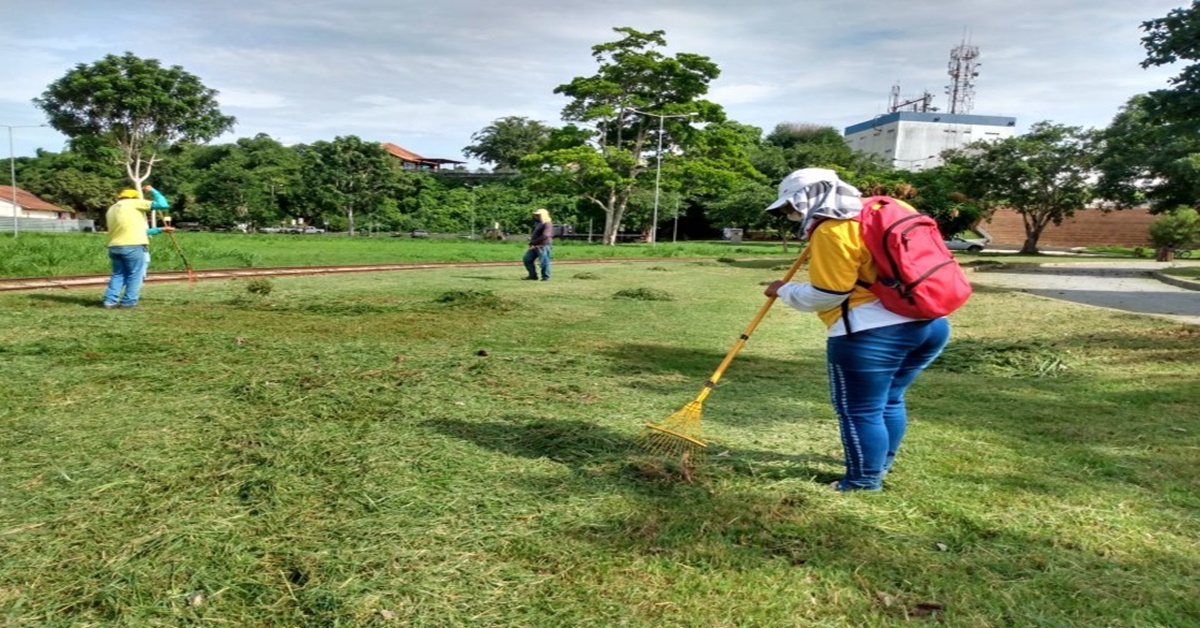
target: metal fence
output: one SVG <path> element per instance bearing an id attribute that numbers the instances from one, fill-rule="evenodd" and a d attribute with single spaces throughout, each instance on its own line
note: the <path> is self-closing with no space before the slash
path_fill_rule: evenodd
<path id="1" fill-rule="evenodd" d="M 41 232 L 90 232 L 95 231 L 95 222 L 91 220 L 67 220 L 36 218 L 23 218 L 16 219 L 16 231 Z M 14 231 L 14 217 L 0 217 L 0 233 L 10 233 Z"/>

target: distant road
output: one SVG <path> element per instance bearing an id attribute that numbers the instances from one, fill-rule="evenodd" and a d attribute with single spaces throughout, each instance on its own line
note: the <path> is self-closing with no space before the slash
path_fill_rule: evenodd
<path id="1" fill-rule="evenodd" d="M 1003 269 L 994 271 L 979 269 L 970 274 L 971 281 L 982 285 L 1012 289 L 1040 296 L 1133 313 L 1152 315 L 1190 324 L 1200 324 L 1200 291 L 1170 285 L 1154 278 L 1151 273 L 1172 266 L 1200 266 L 1198 262 L 1155 263 L 1157 262 L 1078 262 L 1063 264 L 1044 264 L 1024 270 Z"/>

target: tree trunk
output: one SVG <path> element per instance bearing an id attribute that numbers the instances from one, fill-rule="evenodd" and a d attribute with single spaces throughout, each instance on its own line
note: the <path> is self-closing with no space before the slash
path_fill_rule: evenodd
<path id="1" fill-rule="evenodd" d="M 1159 262 L 1170 262 L 1174 261 L 1174 251 L 1173 247 L 1167 246 L 1156 248 L 1156 253 L 1155 260 Z"/>
<path id="2" fill-rule="evenodd" d="M 348 223 L 349 230 L 349 234 L 352 238 L 355 234 L 354 212 L 352 207 L 347 208 Z"/>
<path id="3" fill-rule="evenodd" d="M 1026 254 L 1035 255 L 1039 254 L 1038 243 L 1041 234 L 1049 222 L 1049 218 L 1043 219 L 1040 217 L 1034 217 L 1031 219 L 1027 218 L 1025 223 L 1026 229 L 1026 237 L 1020 251 L 1021 254 Z"/>
<path id="4" fill-rule="evenodd" d="M 602 245 L 609 246 L 615 244 L 617 226 L 614 220 L 614 209 L 610 207 L 605 207 L 605 222 L 604 231 L 602 239 Z"/>

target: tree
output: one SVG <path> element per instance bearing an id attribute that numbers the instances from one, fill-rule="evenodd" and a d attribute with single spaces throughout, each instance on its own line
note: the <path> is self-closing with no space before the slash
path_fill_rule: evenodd
<path id="1" fill-rule="evenodd" d="M 700 99 L 708 90 L 709 83 L 719 75 L 719 68 L 706 57 L 682 52 L 671 58 L 654 49 L 666 45 L 663 30 L 644 33 L 625 27 L 613 29 L 624 36 L 617 41 L 598 45 L 591 48 L 600 70 L 591 77 L 578 77 L 554 90 L 572 99 L 563 111 L 563 119 L 597 127 L 588 144 L 549 149 L 526 157 L 520 166 L 538 189 L 557 192 L 569 191 L 580 195 L 605 213 L 604 244 L 614 244 L 630 198 L 638 185 L 652 185 L 661 119 L 634 111 L 666 115 L 696 114 L 695 121 L 720 122 L 725 116 L 720 106 Z M 697 131 L 678 118 L 662 119 L 664 170 Z"/>
<path id="2" fill-rule="evenodd" d="M 1151 114 L 1151 98 L 1145 94 L 1131 98 L 1101 135 L 1102 142 L 1096 166 L 1100 174 L 1096 192 L 1100 197 L 1120 207 L 1139 206 L 1148 203 L 1156 211 L 1183 205 L 1200 205 L 1200 139 L 1195 132 L 1180 132 L 1178 127 L 1157 122 Z"/>
<path id="3" fill-rule="evenodd" d="M 711 124 L 697 133 L 689 152 L 689 159 L 683 163 L 681 180 L 690 198 L 706 209 L 705 216 L 716 227 L 776 228 L 784 240 L 784 251 L 787 249 L 787 229 L 796 227 L 776 220 L 763 210 L 775 199 L 778 180 L 769 178 L 755 166 L 753 159 L 762 143 L 762 130 L 756 127 L 731 121 Z"/>
<path id="4" fill-rule="evenodd" d="M 808 123 L 779 123 L 765 139 L 765 145 L 779 147 L 782 151 L 782 155 L 786 171 L 781 173 L 765 173 L 776 179 L 781 179 L 794 170 L 811 167 L 839 168 L 852 173 L 868 173 L 881 169 L 871 159 L 854 151 L 846 142 L 841 132 L 832 127 Z"/>
<path id="5" fill-rule="evenodd" d="M 50 84 L 45 92 L 32 102 L 47 114 L 51 126 L 70 138 L 91 137 L 119 149 L 126 173 L 135 188 L 139 188 L 150 175 L 162 151 L 179 141 L 205 142 L 233 129 L 235 118 L 221 114 L 216 98 L 217 92 L 204 86 L 197 77 L 176 66 L 165 68 L 155 59 L 141 59 L 128 51 L 123 56 L 109 55 L 91 65 L 79 64 L 60 79 Z"/>
<path id="6" fill-rule="evenodd" d="M 18 180 L 23 188 L 52 203 L 96 216 L 102 213 L 113 201 L 113 189 L 121 184 L 122 174 L 115 165 L 90 161 L 83 154 L 73 151 L 54 153 L 39 149 L 34 158 L 24 158 L 18 161 Z M 7 180 L 8 171 L 3 174 Z"/>
<path id="7" fill-rule="evenodd" d="M 1168 212 L 1150 225 L 1149 234 L 1151 241 L 1156 247 L 1158 261 L 1173 261 L 1173 249 L 1188 247 L 1200 241 L 1200 214 L 1196 209 L 1185 206 L 1180 206 Z"/>
<path id="8" fill-rule="evenodd" d="M 363 142 L 358 136 L 336 137 L 332 142 L 320 141 L 300 149 L 305 161 L 304 176 L 318 209 L 323 213 L 326 207 L 337 208 L 345 215 L 350 235 L 355 235 L 355 212 L 371 214 L 384 209 L 384 204 L 395 187 L 398 167 L 394 159 L 376 143 Z"/>
<path id="9" fill-rule="evenodd" d="M 1195 43 L 1200 40 L 1200 3 L 1194 0 L 1190 7 L 1173 9 L 1164 17 L 1144 22 L 1140 27 L 1147 33 L 1141 41 L 1149 56 L 1140 64 L 1145 68 L 1174 64 L 1180 61 L 1200 61 L 1200 48 Z M 1185 66 L 1180 74 L 1170 80 L 1171 88 L 1152 92 L 1147 103 L 1149 110 L 1157 120 L 1194 133 L 1200 130 L 1200 64 L 1192 63 Z"/>
<path id="10" fill-rule="evenodd" d="M 1021 253 L 1038 254 L 1038 239 L 1049 224 L 1058 224 L 1089 204 L 1095 197 L 1090 179 L 1093 174 L 1093 152 L 1094 132 L 1047 122 L 1038 122 L 1026 134 L 992 143 L 976 142 L 963 149 L 946 152 L 946 162 L 962 173 L 963 193 L 985 208 L 1008 207 L 1022 215 L 1026 235 Z"/>
<path id="11" fill-rule="evenodd" d="M 517 116 L 510 116 L 498 119 L 483 129 L 473 134 L 471 139 L 474 143 L 463 150 L 464 156 L 476 158 L 483 162 L 495 165 L 497 170 L 511 171 L 517 169 L 521 159 L 543 149 L 549 140 L 552 128 L 540 122 Z"/>

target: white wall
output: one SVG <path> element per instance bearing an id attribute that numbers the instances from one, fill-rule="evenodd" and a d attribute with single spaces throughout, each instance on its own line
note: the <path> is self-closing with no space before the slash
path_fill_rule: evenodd
<path id="1" fill-rule="evenodd" d="M 876 156 L 880 162 L 900 169 L 921 170 L 942 164 L 940 153 L 945 150 L 959 148 L 976 141 L 996 141 L 1016 135 L 1015 123 L 1006 118 L 928 114 L 894 113 L 876 120 L 848 128 L 844 139 L 852 149 Z"/>
<path id="2" fill-rule="evenodd" d="M 0 217 L 13 217 L 15 214 L 13 210 L 14 206 L 11 201 L 11 199 L 0 199 Z M 24 211 L 19 215 L 24 216 Z"/>

